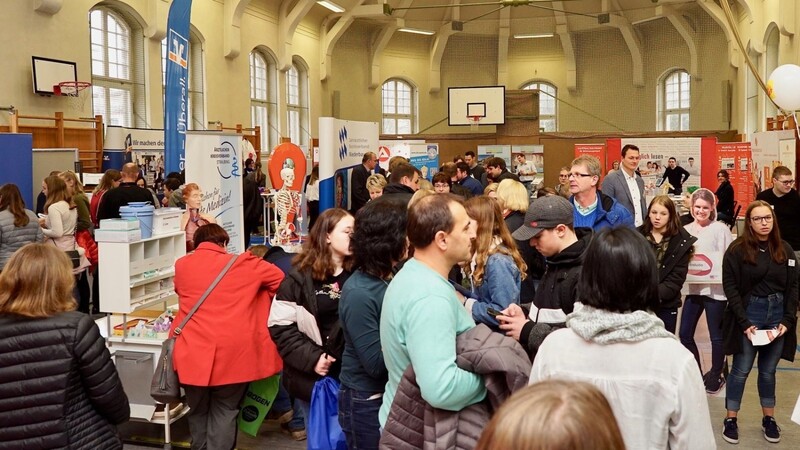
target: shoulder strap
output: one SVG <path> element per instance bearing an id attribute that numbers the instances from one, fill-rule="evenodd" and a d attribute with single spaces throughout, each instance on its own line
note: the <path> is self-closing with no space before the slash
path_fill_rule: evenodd
<path id="1" fill-rule="evenodd" d="M 226 265 L 196 303 L 190 312 L 186 316 L 180 325 L 174 329 L 174 335 L 176 336 L 180 335 L 182 330 L 187 323 L 212 291 L 221 280 L 233 264 L 237 258 L 237 255 L 233 255 Z"/>

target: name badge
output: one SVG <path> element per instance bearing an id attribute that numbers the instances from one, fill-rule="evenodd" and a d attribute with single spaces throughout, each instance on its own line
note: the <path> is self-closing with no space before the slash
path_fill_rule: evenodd
<path id="1" fill-rule="evenodd" d="M 796 263 L 796 261 L 792 259 L 789 259 L 788 262 L 789 267 L 794 267 Z"/>

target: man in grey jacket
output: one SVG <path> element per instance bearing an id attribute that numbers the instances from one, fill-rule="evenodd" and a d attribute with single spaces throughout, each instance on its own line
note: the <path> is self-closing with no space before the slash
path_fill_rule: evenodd
<path id="1" fill-rule="evenodd" d="M 631 212 L 634 217 L 634 221 L 636 228 L 644 223 L 644 216 L 647 210 L 644 189 L 644 182 L 640 175 L 636 172 L 640 158 L 639 147 L 629 144 L 622 147 L 620 170 L 609 173 L 603 181 L 602 186 L 603 193 L 615 199 L 619 203 Z"/>

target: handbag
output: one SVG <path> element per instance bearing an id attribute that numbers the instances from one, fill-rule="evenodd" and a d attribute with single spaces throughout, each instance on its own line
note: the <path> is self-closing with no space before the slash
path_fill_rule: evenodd
<path id="1" fill-rule="evenodd" d="M 80 253 L 76 250 L 68 250 L 66 251 L 65 252 L 69 259 L 70 258 L 72 265 L 72 269 L 76 269 L 80 267 L 81 261 Z"/>
<path id="2" fill-rule="evenodd" d="M 165 340 L 162 344 L 162 350 L 151 383 L 150 394 L 152 398 L 161 403 L 173 403 L 180 400 L 180 385 L 177 373 L 174 368 L 173 357 L 173 353 L 175 341 L 187 323 L 230 268 L 238 257 L 234 255 L 232 257 L 216 278 L 210 285 L 181 323 L 173 331 L 173 335 Z"/>

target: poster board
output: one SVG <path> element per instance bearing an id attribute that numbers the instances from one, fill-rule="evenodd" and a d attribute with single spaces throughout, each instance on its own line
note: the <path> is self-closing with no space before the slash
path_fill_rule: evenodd
<path id="1" fill-rule="evenodd" d="M 493 157 L 498 157 L 504 159 L 509 170 L 513 167 L 511 157 L 511 145 L 479 145 L 477 149 L 478 151 L 478 158 L 482 163 L 486 158 Z"/>
<path id="2" fill-rule="evenodd" d="M 532 161 L 537 172 L 532 183 L 533 186 L 537 186 L 544 181 L 544 145 L 512 145 L 511 151 L 513 164 L 514 168 L 513 173 L 517 172 L 516 166 L 517 166 L 516 156 L 519 154 L 525 155 L 526 161 Z"/>
<path id="3" fill-rule="evenodd" d="M 719 169 L 724 169 L 728 171 L 731 185 L 734 191 L 734 198 L 742 208 L 738 217 L 743 217 L 746 211 L 747 205 L 753 201 L 758 192 L 756 191 L 752 169 L 752 160 L 751 143 L 747 142 L 741 143 L 718 143 L 716 147 L 717 153 L 718 165 Z"/>
<path id="4" fill-rule="evenodd" d="M 431 182 L 433 177 L 439 170 L 439 149 L 438 144 L 430 144 L 425 143 L 421 144 L 410 144 L 409 147 L 411 152 L 409 160 L 412 165 L 420 170 L 423 178 Z"/>
<path id="5" fill-rule="evenodd" d="M 794 174 L 796 164 L 794 131 L 787 130 L 753 133 L 752 144 L 752 162 L 753 182 L 758 192 L 773 188 L 772 173 L 774 168 L 782 165 L 788 167 Z"/>
<path id="6" fill-rule="evenodd" d="M 226 250 L 232 254 L 240 254 L 246 250 L 243 232 L 243 201 L 242 190 L 243 162 L 241 158 L 240 147 L 241 135 L 215 132 L 186 132 L 186 181 L 198 184 L 203 193 L 201 213 L 214 217 L 217 223 L 225 229 L 231 239 Z"/>
<path id="7" fill-rule="evenodd" d="M 35 206 L 33 193 L 34 188 L 33 177 L 33 138 L 32 134 L 22 133 L 0 133 L 0 158 L 3 162 L 0 166 L 0 184 L 11 183 L 15 184 L 19 189 L 27 209 L 34 210 Z M 41 187 L 41 179 L 35 185 Z"/>
<path id="8" fill-rule="evenodd" d="M 41 189 L 41 182 L 53 171 L 74 170 L 74 163 L 79 160 L 78 148 L 33 148 L 33 164 L 32 199 L 36 199 Z"/>

